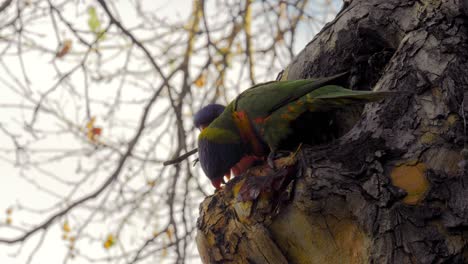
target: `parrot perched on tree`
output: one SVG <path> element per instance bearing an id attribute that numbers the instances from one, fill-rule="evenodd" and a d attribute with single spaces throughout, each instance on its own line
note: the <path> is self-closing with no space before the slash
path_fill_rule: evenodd
<path id="1" fill-rule="evenodd" d="M 385 97 L 389 92 L 358 91 L 346 89 L 337 85 L 339 78 L 343 77 L 346 73 L 325 78 L 288 81 L 273 81 L 256 85 L 244 91 L 225 107 L 215 104 L 207 105 L 194 115 L 194 124 L 201 129 L 198 139 L 199 160 L 202 168 L 216 189 L 220 188 L 224 176 L 229 175 L 231 170 L 241 172 L 254 163 L 267 157 L 268 164 L 274 166 L 273 160 L 276 154 L 288 139 L 295 139 L 297 148 L 297 139 L 301 140 L 320 136 L 320 126 L 329 124 L 327 113 L 350 106 L 379 100 Z M 297 121 L 312 113 L 306 121 Z M 295 136 L 302 133 L 302 138 Z"/>

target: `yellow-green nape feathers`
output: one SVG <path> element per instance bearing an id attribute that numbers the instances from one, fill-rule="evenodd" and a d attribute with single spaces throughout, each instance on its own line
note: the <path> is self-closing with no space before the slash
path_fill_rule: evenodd
<path id="1" fill-rule="evenodd" d="M 240 141 L 240 137 L 237 131 L 231 131 L 227 129 L 210 126 L 204 129 L 203 129 L 199 136 L 199 139 L 204 139 L 212 141 L 217 143 L 224 144 L 235 143 L 239 143 Z"/>

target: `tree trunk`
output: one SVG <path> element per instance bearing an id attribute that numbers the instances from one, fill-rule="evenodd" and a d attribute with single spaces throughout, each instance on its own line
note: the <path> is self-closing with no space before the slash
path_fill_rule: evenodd
<path id="1" fill-rule="evenodd" d="M 348 85 L 353 88 L 393 91 L 392 95 L 380 102 L 367 105 L 355 126 L 342 137 L 328 144 L 303 148 L 297 176 L 282 193 L 269 197 L 263 195 L 254 202 L 239 202 L 235 194 L 236 185 L 242 178 L 229 183 L 226 188 L 205 199 L 200 208 L 197 242 L 203 263 L 468 263 L 468 195 L 466 119 L 468 104 L 463 101 L 468 95 L 468 39 L 467 2 L 462 0 L 354 0 L 306 46 L 290 65 L 283 78 L 294 79 L 332 75 L 344 71 L 351 71 Z"/>

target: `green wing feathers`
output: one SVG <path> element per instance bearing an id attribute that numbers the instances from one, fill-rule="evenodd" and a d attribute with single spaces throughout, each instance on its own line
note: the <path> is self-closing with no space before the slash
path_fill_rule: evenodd
<path id="1" fill-rule="evenodd" d="M 290 81 L 275 81 L 257 85 L 245 91 L 237 97 L 234 103 L 234 111 L 244 110 L 248 111 L 249 116 L 260 117 L 270 115 L 270 114 L 283 106 L 295 101 L 307 94 L 328 84 L 335 83 L 336 80 L 346 75 L 346 73 L 342 73 L 330 77 L 314 79 L 306 79 Z"/>
<path id="2" fill-rule="evenodd" d="M 389 92 L 359 91 L 346 89 L 342 87 L 334 85 L 327 85 L 314 90 L 293 101 L 280 107 L 270 114 L 265 120 L 260 128 L 261 133 L 271 149 L 276 149 L 281 141 L 288 137 L 293 132 L 290 126 L 290 122 L 298 118 L 304 111 L 317 112 L 326 112 L 334 109 L 343 108 L 351 105 L 360 104 L 381 100 L 391 93 Z"/>

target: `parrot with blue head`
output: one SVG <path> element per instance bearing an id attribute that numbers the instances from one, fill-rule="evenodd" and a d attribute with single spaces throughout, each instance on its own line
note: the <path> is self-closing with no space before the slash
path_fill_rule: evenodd
<path id="1" fill-rule="evenodd" d="M 197 128 L 202 131 L 225 110 L 225 106 L 218 104 L 208 104 L 198 111 L 193 117 L 194 125 Z M 229 179 L 231 176 L 231 172 L 235 175 L 239 175 L 244 172 L 254 164 L 259 161 L 263 161 L 263 157 L 258 157 L 251 155 L 244 155 L 237 163 L 224 173 L 224 176 Z M 212 180 L 213 185 L 218 189 L 223 179 L 222 177 L 217 177 Z"/>
<path id="2" fill-rule="evenodd" d="M 266 157 L 270 166 L 274 167 L 273 159 L 278 150 L 288 138 L 294 138 L 296 133 L 312 137 L 316 134 L 312 131 L 295 131 L 295 123 L 307 113 L 315 114 L 307 122 L 311 123 L 312 130 L 321 131 L 314 124 L 314 119 L 337 109 L 341 109 L 358 104 L 363 104 L 379 100 L 385 97 L 389 92 L 360 91 L 347 89 L 336 84 L 346 73 L 325 78 L 288 81 L 273 81 L 256 85 L 244 91 L 223 109 L 221 105 L 208 105 L 197 112 L 194 118 L 195 125 L 202 129 L 198 139 L 199 160 L 203 170 L 216 189 L 220 188 L 224 176 L 229 174 L 232 169 L 244 170 L 253 163 Z"/>

